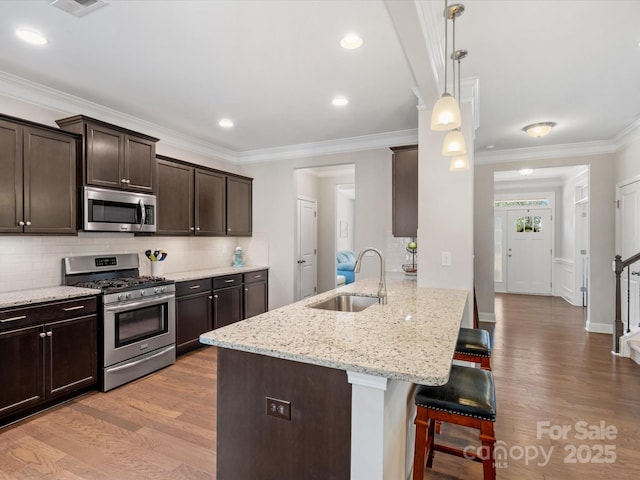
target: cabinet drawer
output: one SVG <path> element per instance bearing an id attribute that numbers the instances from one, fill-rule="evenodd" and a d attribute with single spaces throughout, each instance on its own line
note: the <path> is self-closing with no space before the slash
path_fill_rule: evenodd
<path id="1" fill-rule="evenodd" d="M 97 311 L 97 297 L 94 296 L 58 302 L 36 305 L 38 306 L 24 307 L 0 311 L 0 331 L 6 331 L 6 330 L 72 318 L 95 314 Z"/>
<path id="2" fill-rule="evenodd" d="M 210 278 L 204 278 L 200 279 L 176 283 L 176 295 L 177 297 L 199 293 L 213 289 L 212 288 L 212 283 Z"/>
<path id="3" fill-rule="evenodd" d="M 262 281 L 266 281 L 268 276 L 268 270 L 261 270 L 252 272 L 244 273 L 244 282 L 245 284 L 249 283 L 253 283 Z"/>
<path id="4" fill-rule="evenodd" d="M 224 288 L 240 284 L 242 284 L 243 280 L 243 274 L 236 274 L 232 275 L 229 275 L 218 277 L 213 278 L 214 289 Z"/>

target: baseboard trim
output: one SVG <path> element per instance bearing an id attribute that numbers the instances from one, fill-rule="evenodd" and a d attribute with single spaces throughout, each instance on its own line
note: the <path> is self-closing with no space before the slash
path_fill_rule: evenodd
<path id="1" fill-rule="evenodd" d="M 613 334 L 613 325 L 609 324 L 597 323 L 591 322 L 587 322 L 585 329 L 587 332 L 594 333 Z"/>
<path id="2" fill-rule="evenodd" d="M 478 313 L 479 321 L 495 323 L 496 321 L 495 313 L 484 312 L 480 312 Z"/>

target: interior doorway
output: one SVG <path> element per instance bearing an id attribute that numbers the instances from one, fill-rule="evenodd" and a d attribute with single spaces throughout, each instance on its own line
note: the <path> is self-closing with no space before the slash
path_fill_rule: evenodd
<path id="1" fill-rule="evenodd" d="M 616 219 L 618 244 L 616 248 L 624 261 L 640 252 L 640 206 L 640 180 L 634 180 L 617 185 L 617 215 Z M 626 332 L 627 327 L 632 330 L 640 329 L 640 261 L 628 267 L 621 276 L 621 289 L 623 293 L 622 314 L 622 319 Z M 624 298 L 628 297 L 628 304 Z"/>
<path id="2" fill-rule="evenodd" d="M 298 221 L 297 236 L 297 249 L 298 253 L 297 258 L 298 277 L 299 279 L 296 300 L 300 300 L 315 295 L 317 291 L 317 206 L 316 201 L 299 198 L 297 200 L 297 217 Z"/>

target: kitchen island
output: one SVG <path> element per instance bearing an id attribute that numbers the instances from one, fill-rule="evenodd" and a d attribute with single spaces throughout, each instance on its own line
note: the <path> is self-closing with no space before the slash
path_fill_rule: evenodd
<path id="1" fill-rule="evenodd" d="M 399 275 L 388 275 L 388 301 L 387 305 L 375 304 L 357 313 L 322 310 L 310 307 L 339 293 L 376 296 L 378 280 L 363 280 L 202 335 L 200 342 L 220 347 L 218 366 L 218 479 L 225 480 L 232 474 L 251 474 L 247 466 L 253 463 L 264 473 L 270 459 L 284 468 L 268 471 L 282 478 L 336 478 L 396 480 L 410 476 L 411 462 L 407 460 L 411 442 L 409 432 L 413 417 L 413 383 L 439 385 L 447 382 L 459 327 L 467 306 L 467 291 L 418 288 L 415 279 Z M 233 454 L 242 444 L 244 457 Z"/>

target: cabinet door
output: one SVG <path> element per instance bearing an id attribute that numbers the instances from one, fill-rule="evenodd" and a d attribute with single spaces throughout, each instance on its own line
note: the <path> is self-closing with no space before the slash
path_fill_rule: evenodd
<path id="1" fill-rule="evenodd" d="M 227 235 L 232 236 L 251 236 L 252 232 L 252 179 L 229 176 L 227 178 Z"/>
<path id="2" fill-rule="evenodd" d="M 22 146 L 22 127 L 12 123 L 0 120 L 0 169 L 1 173 L 0 178 L 0 232 L 9 233 L 19 233 L 23 230 L 19 223 L 23 218 L 23 179 Z"/>
<path id="3" fill-rule="evenodd" d="M 226 224 L 225 219 L 226 204 L 225 197 L 225 175 L 220 173 L 197 169 L 195 169 L 195 231 L 196 235 L 225 235 Z"/>
<path id="4" fill-rule="evenodd" d="M 253 283 L 245 284 L 244 289 L 244 318 L 249 318 L 267 311 L 267 282 L 257 282 Z"/>
<path id="5" fill-rule="evenodd" d="M 141 138 L 125 135 L 124 140 L 124 176 L 126 179 L 125 189 L 132 190 L 150 193 L 154 191 L 155 185 L 155 142 Z"/>
<path id="6" fill-rule="evenodd" d="M 42 401 L 44 396 L 43 385 L 43 338 L 39 336 L 42 331 L 40 327 L 25 328 L 7 331 L 0 334 L 0 386 L 0 417 L 2 417 L 34 405 Z"/>
<path id="7" fill-rule="evenodd" d="M 75 234 L 77 230 L 76 225 L 76 207 L 77 203 L 76 182 L 77 140 L 64 134 L 36 128 L 24 127 L 23 147 L 24 165 L 24 211 L 25 233 Z"/>
<path id="8" fill-rule="evenodd" d="M 45 325 L 44 330 L 47 341 L 45 351 L 45 389 L 48 399 L 76 390 L 93 385 L 97 383 L 97 315 L 89 315 L 88 316 L 61 321 Z"/>
<path id="9" fill-rule="evenodd" d="M 214 308 L 214 328 L 219 328 L 242 320 L 243 316 L 242 307 L 243 309 L 243 288 L 241 284 L 235 286 L 218 290 L 214 290 L 213 300 Z"/>
<path id="10" fill-rule="evenodd" d="M 103 126 L 87 123 L 86 130 L 86 170 L 87 174 L 86 183 L 91 185 L 114 188 L 124 188 L 126 181 L 124 174 L 124 134 Z"/>
<path id="11" fill-rule="evenodd" d="M 157 175 L 158 179 L 157 196 L 157 234 L 174 235 L 192 235 L 194 231 L 194 218 L 193 207 L 194 203 L 193 182 L 193 168 L 188 166 L 164 160 L 157 160 Z"/>
<path id="12" fill-rule="evenodd" d="M 416 145 L 411 147 L 402 147 L 394 150 L 392 161 L 392 204 L 393 213 L 392 230 L 393 236 L 400 237 L 417 237 L 418 215 L 418 149 Z"/>
<path id="13" fill-rule="evenodd" d="M 199 294 L 180 298 L 176 298 L 176 348 L 178 354 L 200 347 L 199 337 L 200 335 L 213 329 L 212 312 L 211 291 Z"/>

